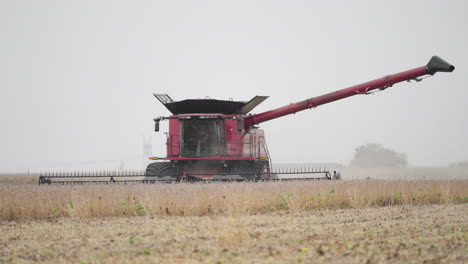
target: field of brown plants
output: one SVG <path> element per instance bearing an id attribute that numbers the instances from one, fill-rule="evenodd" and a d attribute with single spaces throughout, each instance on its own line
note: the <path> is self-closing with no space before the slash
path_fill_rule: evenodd
<path id="1" fill-rule="evenodd" d="M 365 180 L 245 183 L 177 184 L 136 185 L 38 186 L 36 177 L 0 176 L 0 244 L 0 262 L 13 263 L 161 263 L 308 263 L 318 261 L 340 263 L 466 263 L 468 259 L 468 179 L 438 180 Z"/>

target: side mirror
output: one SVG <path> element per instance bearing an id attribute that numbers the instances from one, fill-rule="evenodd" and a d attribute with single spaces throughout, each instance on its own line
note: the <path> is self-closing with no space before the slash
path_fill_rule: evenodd
<path id="1" fill-rule="evenodd" d="M 159 125 L 160 119 L 158 118 L 156 118 L 154 119 L 155 123 L 155 127 L 154 131 L 157 132 L 159 131 Z"/>

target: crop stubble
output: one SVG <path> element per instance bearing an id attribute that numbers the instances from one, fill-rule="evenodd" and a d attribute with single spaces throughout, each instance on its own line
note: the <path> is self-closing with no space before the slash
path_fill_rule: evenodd
<path id="1" fill-rule="evenodd" d="M 3 246 L 0 252 L 2 262 L 34 263 L 39 262 L 68 263 L 213 263 L 314 263 L 318 262 L 339 263 L 466 263 L 467 259 L 467 204 L 450 205 L 403 205 L 374 208 L 319 210 L 294 212 L 286 211 L 256 215 L 226 216 L 159 216 L 95 218 L 58 218 L 46 220 L 2 222 L 0 242 Z"/>

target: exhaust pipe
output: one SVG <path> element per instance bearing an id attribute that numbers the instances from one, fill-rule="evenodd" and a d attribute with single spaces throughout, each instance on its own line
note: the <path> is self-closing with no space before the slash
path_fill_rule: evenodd
<path id="1" fill-rule="evenodd" d="M 450 72 L 454 71 L 455 67 L 447 62 L 441 58 L 437 56 L 433 56 L 426 66 L 426 70 L 427 74 L 433 75 L 438 72 Z"/>

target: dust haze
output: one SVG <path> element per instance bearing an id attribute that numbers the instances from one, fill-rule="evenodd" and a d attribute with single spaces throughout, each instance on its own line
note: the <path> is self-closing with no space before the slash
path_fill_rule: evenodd
<path id="1" fill-rule="evenodd" d="M 375 95 L 357 96 L 262 124 L 273 161 L 277 163 L 334 163 L 349 165 L 357 146 L 369 143 L 377 143 L 408 155 L 409 167 L 444 167 L 451 163 L 468 160 L 468 127 L 466 83 L 468 54 L 467 1 L 393 1 L 391 5 L 382 1 L 325 2 L 295 1 L 238 1 L 230 3 L 215 1 L 73 1 L 0 1 L 0 8 L 0 150 L 0 172 L 17 172 L 61 169 L 140 169 L 146 165 L 142 150 L 144 142 L 151 143 L 153 156 L 164 156 L 166 123 L 162 122 L 160 133 L 153 133 L 153 117 L 170 114 L 151 93 L 166 93 L 176 100 L 209 97 L 219 99 L 249 100 L 256 95 L 266 95 L 271 97 L 255 109 L 257 113 L 356 84 L 426 64 L 432 55 L 439 55 L 457 68 L 452 74 L 440 73 L 421 82 L 402 83 Z"/>

